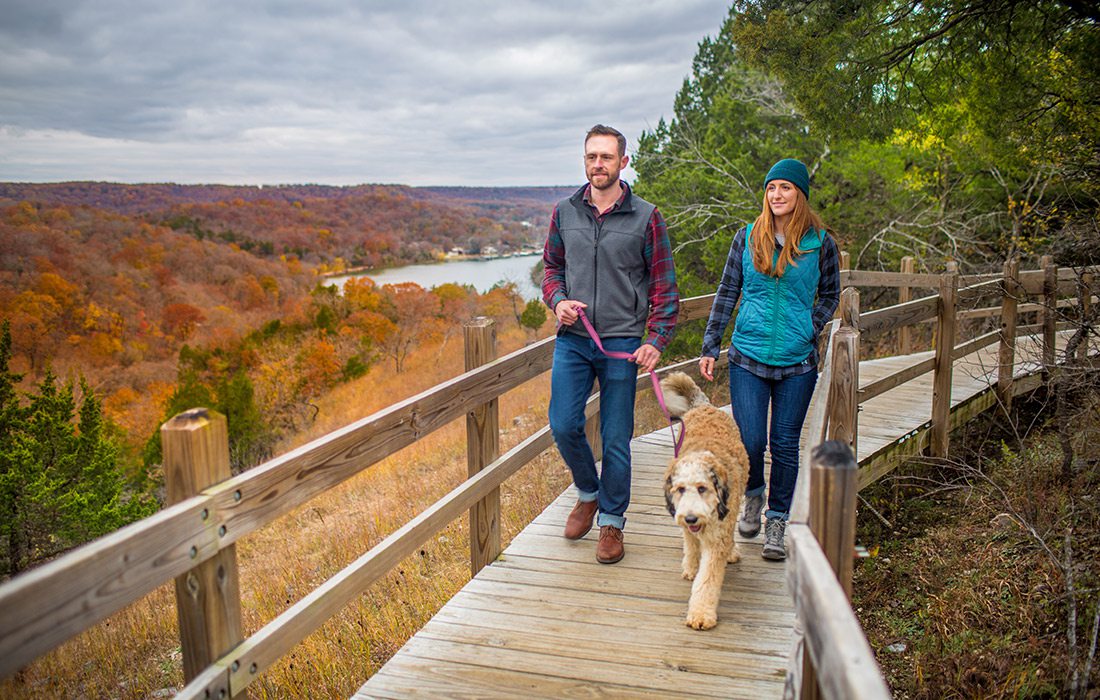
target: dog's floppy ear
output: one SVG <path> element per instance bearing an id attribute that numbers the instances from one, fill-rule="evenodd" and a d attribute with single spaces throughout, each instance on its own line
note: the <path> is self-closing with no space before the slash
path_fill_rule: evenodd
<path id="1" fill-rule="evenodd" d="M 672 480 L 670 475 L 666 479 L 664 491 L 667 509 L 671 516 L 675 516 L 676 510 L 672 497 Z"/>
<path id="2" fill-rule="evenodd" d="M 720 480 L 713 468 L 710 472 L 711 479 L 718 497 L 717 512 L 719 520 L 724 520 L 730 512 L 728 507 L 729 493 L 728 485 L 724 480 Z"/>

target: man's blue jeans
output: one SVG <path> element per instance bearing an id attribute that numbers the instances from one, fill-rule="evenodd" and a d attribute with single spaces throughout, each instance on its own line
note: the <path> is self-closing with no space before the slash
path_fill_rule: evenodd
<path id="1" fill-rule="evenodd" d="M 625 523 L 624 514 L 629 503 L 631 478 L 630 443 L 633 433 L 637 370 L 636 363 L 604 357 L 590 338 L 564 332 L 557 336 L 552 368 L 549 424 L 558 449 L 570 470 L 582 501 L 598 500 L 598 526 L 611 525 L 623 530 Z M 598 379 L 600 395 L 600 424 L 603 449 L 602 472 L 598 476 L 593 454 L 584 432 L 584 406 L 594 382 Z M 640 345 L 640 338 L 601 338 L 606 350 L 633 353 Z"/>
<path id="2" fill-rule="evenodd" d="M 799 467 L 799 444 L 802 427 L 817 379 L 817 370 L 779 380 L 763 379 L 739 366 L 731 365 L 729 376 L 732 411 L 749 457 L 750 473 L 745 496 L 761 495 L 765 490 L 764 473 L 764 453 L 766 445 L 770 447 L 771 468 L 766 515 L 768 519 L 788 520 Z M 768 424 L 769 402 L 771 407 L 770 431 Z"/>

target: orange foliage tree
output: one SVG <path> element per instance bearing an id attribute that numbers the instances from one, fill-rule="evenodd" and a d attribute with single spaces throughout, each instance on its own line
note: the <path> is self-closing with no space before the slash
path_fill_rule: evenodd
<path id="1" fill-rule="evenodd" d="M 427 331 L 432 328 L 440 312 L 440 301 L 438 297 L 415 283 L 402 283 L 391 285 L 384 285 L 382 289 L 389 303 L 387 315 L 393 323 L 393 330 L 382 339 L 381 346 L 385 354 L 394 360 L 395 373 L 401 373 L 404 368 L 404 363 L 410 353 L 419 343 Z"/>

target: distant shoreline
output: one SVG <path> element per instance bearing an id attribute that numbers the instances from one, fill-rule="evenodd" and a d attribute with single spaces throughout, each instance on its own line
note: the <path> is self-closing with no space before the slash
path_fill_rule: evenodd
<path id="1" fill-rule="evenodd" d="M 386 270 L 390 270 L 413 265 L 427 265 L 444 264 L 452 262 L 504 259 L 518 257 L 527 257 L 542 254 L 537 250 L 527 250 L 509 254 L 488 256 L 477 254 L 446 255 L 446 257 L 429 262 L 412 262 L 404 264 L 378 268 L 363 266 L 348 268 L 342 271 L 336 271 L 321 273 L 318 277 L 327 278 L 349 276 L 365 274 Z"/>

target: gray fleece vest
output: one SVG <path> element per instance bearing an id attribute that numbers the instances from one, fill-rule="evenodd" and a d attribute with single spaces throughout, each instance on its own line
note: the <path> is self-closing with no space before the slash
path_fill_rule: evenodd
<path id="1" fill-rule="evenodd" d="M 587 304 L 586 314 L 601 337 L 641 337 L 644 333 L 648 310 L 649 268 L 645 259 L 646 233 L 655 206 L 629 192 L 619 209 L 604 216 L 602 223 L 598 222 L 592 208 L 583 200 L 584 190 L 583 186 L 576 194 L 558 203 L 559 229 L 565 248 L 565 280 L 567 297 Z M 582 324 L 578 323 L 564 328 L 575 334 L 588 335 Z"/>

